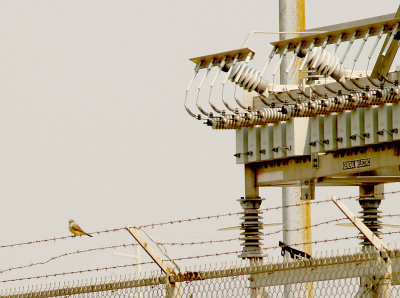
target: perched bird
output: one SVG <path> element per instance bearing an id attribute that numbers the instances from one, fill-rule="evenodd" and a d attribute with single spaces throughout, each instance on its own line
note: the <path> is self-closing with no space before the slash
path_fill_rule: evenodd
<path id="1" fill-rule="evenodd" d="M 94 237 L 93 236 L 83 231 L 81 227 L 72 219 L 70 220 L 69 221 L 69 229 L 72 234 L 77 235 L 86 235 L 90 237 Z"/>

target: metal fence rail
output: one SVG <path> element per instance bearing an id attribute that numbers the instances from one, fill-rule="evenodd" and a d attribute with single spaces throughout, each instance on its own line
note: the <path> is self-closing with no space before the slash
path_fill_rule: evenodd
<path id="1" fill-rule="evenodd" d="M 115 278 L 111 281 L 106 279 L 102 282 L 75 281 L 68 284 L 60 283 L 33 286 L 22 288 L 6 290 L 0 293 L 1 297 L 52 297 L 56 296 L 81 297 L 168 297 L 167 289 L 169 285 L 174 285 L 177 290 L 174 297 L 282 297 L 289 295 L 296 297 L 400 297 L 400 250 L 386 252 L 380 253 L 376 251 L 361 252 L 345 255 L 331 256 L 274 263 L 244 263 L 224 267 L 216 265 L 217 270 L 192 270 L 181 273 L 170 275 L 169 279 L 164 275 L 157 273 L 145 278 L 135 279 L 125 277 Z"/>

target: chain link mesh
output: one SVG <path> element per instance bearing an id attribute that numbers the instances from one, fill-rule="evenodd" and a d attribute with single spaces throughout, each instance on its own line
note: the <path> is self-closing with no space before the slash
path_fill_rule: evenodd
<path id="1" fill-rule="evenodd" d="M 400 250 L 380 252 L 370 250 L 347 255 L 332 256 L 308 259 L 288 260 L 278 263 L 256 262 L 245 262 L 231 266 L 223 265 L 214 265 L 215 270 L 192 270 L 166 276 L 160 272 L 145 278 L 124 278 L 104 279 L 100 282 L 91 282 L 77 281 L 66 284 L 62 283 L 46 284 L 5 290 L 0 293 L 2 297 L 49 297 L 53 296 L 74 297 L 135 297 L 139 298 L 150 297 L 261 297 L 400 297 Z"/>

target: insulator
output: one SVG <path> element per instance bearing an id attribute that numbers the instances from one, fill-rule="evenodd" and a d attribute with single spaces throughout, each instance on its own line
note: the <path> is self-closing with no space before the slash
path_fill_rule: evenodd
<path id="1" fill-rule="evenodd" d="M 362 209 L 360 213 L 360 217 L 363 223 L 379 238 L 381 238 L 381 233 L 380 231 L 382 227 L 382 223 L 379 219 L 381 218 L 380 213 L 383 213 L 379 210 L 379 206 L 381 203 L 381 199 L 379 195 L 370 194 L 372 195 L 363 194 L 359 199 L 359 202 Z M 372 246 L 371 242 L 363 235 L 359 236 L 363 241 L 360 243 L 364 246 Z M 373 187 L 375 186 L 370 186 Z"/>
<path id="2" fill-rule="evenodd" d="M 283 121 L 288 119 L 288 117 L 286 114 L 282 114 L 279 108 L 269 108 L 263 110 L 262 113 L 265 118 L 265 121 L 270 121 L 270 123 Z"/>
<path id="3" fill-rule="evenodd" d="M 242 240 L 241 246 L 243 246 L 243 250 L 240 256 L 242 258 L 260 258 L 263 256 L 261 246 L 261 242 L 263 233 L 259 230 L 264 229 L 261 221 L 262 217 L 261 215 L 260 207 L 262 199 L 258 197 L 256 198 L 242 198 L 238 200 L 244 210 L 244 216 L 240 217 L 242 221 L 240 230 L 242 231 L 241 235 L 240 240 Z"/>
<path id="4" fill-rule="evenodd" d="M 254 111 L 221 117 L 210 118 L 206 123 L 214 129 L 235 129 L 243 127 L 250 127 L 256 125 L 265 125 L 269 123 L 275 123 L 287 120 L 294 117 L 308 117 L 333 113 L 337 113 L 356 108 L 389 103 L 395 103 L 400 101 L 400 87 L 394 87 L 377 90 L 371 90 L 367 92 L 362 92 L 352 93 L 350 99 L 349 95 L 344 95 L 305 102 L 285 106 L 285 113 L 282 113 L 282 108 L 266 108 Z"/>
<path id="5" fill-rule="evenodd" d="M 233 68 L 228 78 L 245 89 L 245 90 L 252 91 L 254 90 L 261 94 L 266 90 L 267 86 L 267 82 L 263 81 L 261 76 L 261 72 L 256 69 L 249 66 L 243 62 L 239 62 L 232 66 Z"/>
<path id="6" fill-rule="evenodd" d="M 313 69 L 320 74 L 326 77 L 330 76 L 338 81 L 344 76 L 345 69 L 340 62 L 338 57 L 328 51 L 319 47 L 317 48 L 313 48 L 307 57 L 306 65 L 310 68 Z"/>

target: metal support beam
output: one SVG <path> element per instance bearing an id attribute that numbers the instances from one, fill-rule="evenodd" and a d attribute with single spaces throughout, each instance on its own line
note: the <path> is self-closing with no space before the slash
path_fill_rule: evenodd
<path id="1" fill-rule="evenodd" d="M 128 231 L 145 251 L 150 257 L 160 268 L 166 275 L 166 298 L 180 298 L 179 288 L 176 282 L 170 282 L 170 275 L 175 273 L 173 269 L 165 262 L 162 259 L 157 253 L 144 239 L 139 233 L 139 229 L 134 227 L 127 226 L 126 228 Z"/>
<path id="2" fill-rule="evenodd" d="M 390 250 L 389 249 L 371 230 L 358 218 L 346 207 L 344 203 L 339 200 L 335 197 L 332 197 L 332 200 L 337 206 L 346 216 L 354 225 L 370 242 L 378 251 L 386 250 Z"/>
<path id="3" fill-rule="evenodd" d="M 397 53 L 399 45 L 399 37 L 397 33 L 399 28 L 398 25 L 394 27 L 392 32 L 388 34 L 384 42 L 373 70 L 371 74 L 371 78 L 379 78 L 386 77 Z M 400 17 L 400 5 L 395 15 L 395 19 Z"/>
<path id="4" fill-rule="evenodd" d="M 344 185 L 351 185 L 368 184 L 387 183 L 400 182 L 400 176 L 344 176 L 342 177 L 322 177 L 318 179 L 318 183 L 326 183 Z"/>
<path id="5" fill-rule="evenodd" d="M 299 182 L 310 179 L 317 179 L 321 177 L 346 176 L 360 174 L 364 172 L 373 173 L 386 169 L 392 169 L 389 174 L 394 176 L 399 175 L 400 157 L 400 142 L 396 142 L 386 143 L 364 147 L 348 149 L 342 151 L 330 152 L 315 156 L 318 166 L 316 166 L 316 161 L 310 156 L 293 157 L 279 160 L 260 162 L 252 165 L 256 170 L 256 180 L 257 186 L 274 186 L 285 185 Z M 397 181 L 396 177 L 393 181 Z"/>
<path id="6" fill-rule="evenodd" d="M 384 32 L 387 33 L 390 28 L 394 26 L 400 21 L 396 15 L 397 14 L 389 14 L 375 17 L 327 26 L 304 30 L 300 37 L 295 37 L 270 43 L 281 50 L 289 44 L 288 51 L 293 51 L 300 42 L 302 44 L 301 49 L 306 49 L 310 44 L 314 42 L 316 47 L 321 46 L 328 36 L 328 40 L 324 43 L 329 44 L 335 44 L 340 37 L 342 43 L 343 42 L 348 41 L 355 32 L 357 33 L 355 38 L 358 39 L 363 38 L 363 36 L 366 32 L 371 31 L 370 36 L 374 36 L 378 35 L 381 28 L 385 27 Z M 316 34 L 313 32 L 324 32 Z"/>

